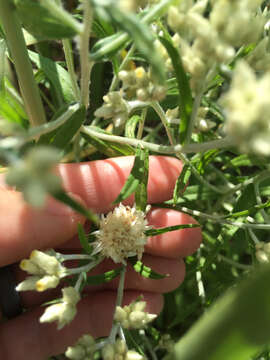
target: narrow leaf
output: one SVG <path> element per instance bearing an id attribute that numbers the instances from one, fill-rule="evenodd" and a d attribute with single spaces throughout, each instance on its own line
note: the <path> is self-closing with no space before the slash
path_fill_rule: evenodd
<path id="1" fill-rule="evenodd" d="M 125 137 L 134 138 L 136 137 L 135 131 L 136 131 L 137 124 L 141 121 L 141 117 L 137 115 L 134 115 L 126 121 L 125 130 Z"/>
<path id="2" fill-rule="evenodd" d="M 81 25 L 67 12 L 53 1 L 15 0 L 16 11 L 19 18 L 26 30 L 35 36 L 38 37 L 50 39 L 59 39 L 73 37 L 79 33 Z M 47 2 L 50 3 L 48 6 Z"/>
<path id="3" fill-rule="evenodd" d="M 141 275 L 146 278 L 155 279 L 161 279 L 165 278 L 169 276 L 168 274 L 160 274 L 154 271 L 149 267 L 145 265 L 135 257 L 132 257 L 128 258 L 128 260 L 132 265 L 135 271 L 139 273 Z"/>
<path id="4" fill-rule="evenodd" d="M 149 153 L 148 149 L 144 149 L 146 150 L 142 150 L 143 154 L 143 161 L 144 163 L 143 168 L 144 172 L 141 180 L 136 190 L 135 191 L 135 197 L 136 209 L 138 210 L 145 211 L 147 206 L 148 201 L 147 198 L 147 190 L 149 171 Z"/>
<path id="5" fill-rule="evenodd" d="M 31 60 L 38 68 L 43 70 L 47 78 L 57 93 L 59 98 L 66 103 L 70 103 L 76 101 L 76 97 L 73 92 L 72 82 L 69 74 L 64 68 L 50 59 L 36 53 L 28 49 L 28 53 Z"/>
<path id="6" fill-rule="evenodd" d="M 55 199 L 62 202 L 73 209 L 74 210 L 81 214 L 94 223 L 97 224 L 99 223 L 99 220 L 96 214 L 95 214 L 90 210 L 86 208 L 63 191 L 64 192 L 60 192 L 51 194 Z"/>
<path id="7" fill-rule="evenodd" d="M 116 204 L 123 201 L 124 199 L 128 198 L 131 194 L 135 192 L 139 184 L 144 181 L 145 169 L 144 170 L 145 160 L 145 153 L 139 146 L 136 151 L 134 163 L 131 172 L 126 181 L 117 198 L 114 200 L 113 204 Z"/>
<path id="8" fill-rule="evenodd" d="M 189 228 L 193 228 L 200 227 L 200 225 L 198 224 L 182 224 L 180 225 L 176 225 L 168 227 L 161 228 L 155 229 L 150 229 L 145 231 L 145 234 L 148 236 L 154 236 L 169 232 L 173 231 L 178 230 Z"/>
<path id="9" fill-rule="evenodd" d="M 105 273 L 93 276 L 88 276 L 87 278 L 86 285 L 98 285 L 112 281 L 115 278 L 119 276 L 122 269 L 122 267 L 119 267 L 119 268 L 105 272 Z"/>
<path id="10" fill-rule="evenodd" d="M 192 111 L 193 102 L 192 95 L 187 76 L 183 66 L 180 53 L 178 51 L 170 41 L 163 37 L 159 37 L 159 39 L 163 45 L 166 49 L 171 59 L 174 68 L 179 90 L 179 111 L 181 115 L 181 118 L 179 130 L 180 143 L 183 144 L 186 139 L 188 129 L 188 125 L 190 121 L 190 118 Z"/>
<path id="11" fill-rule="evenodd" d="M 182 170 L 180 175 L 177 180 L 174 188 L 173 197 L 173 203 L 176 204 L 178 199 L 179 195 L 183 194 L 188 182 L 191 175 L 191 169 L 189 165 L 187 164 L 185 164 Z"/>
<path id="12" fill-rule="evenodd" d="M 77 227 L 79 240 L 81 245 L 84 250 L 86 254 L 91 254 L 93 249 L 92 248 L 88 241 L 88 240 L 83 227 L 82 224 L 78 223 Z"/>

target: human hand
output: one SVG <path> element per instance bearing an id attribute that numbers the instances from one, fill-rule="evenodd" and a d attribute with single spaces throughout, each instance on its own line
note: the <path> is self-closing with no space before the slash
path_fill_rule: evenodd
<path id="1" fill-rule="evenodd" d="M 60 290 L 56 289 L 43 293 L 29 292 L 21 293 L 22 302 L 27 311 L 21 315 L 0 325 L 0 359 L 42 360 L 49 356 L 63 352 L 67 346 L 74 343 L 85 332 L 97 337 L 107 335 L 111 327 L 118 279 L 111 282 L 86 289 L 88 295 L 78 303 L 78 312 L 71 324 L 58 331 L 55 324 L 40 324 L 38 320 L 44 310 L 40 305 L 44 302 L 56 297 Z M 80 244 L 76 236 L 78 222 L 84 223 L 84 219 L 78 214 L 53 200 L 49 200 L 44 210 L 33 209 L 24 202 L 20 193 L 3 187 L 0 191 L 0 249 L 0 266 L 11 264 L 27 257 L 33 249 L 55 248 L 61 252 L 79 251 Z M 143 262 L 157 272 L 171 275 L 163 280 L 152 280 L 143 278 L 131 269 L 127 272 L 124 303 L 129 303 L 143 293 L 147 306 L 147 312 L 158 313 L 162 310 L 162 293 L 175 289 L 184 280 L 185 268 L 183 258 L 196 250 L 201 242 L 201 233 L 199 228 L 191 228 L 171 232 L 148 239 L 143 258 Z M 111 209 L 111 204 L 119 193 L 132 167 L 133 157 L 124 157 L 77 164 L 60 164 L 57 170 L 62 178 L 65 189 L 83 202 L 95 212 L 106 213 Z M 171 198 L 175 182 L 181 170 L 181 164 L 176 158 L 158 157 L 150 157 L 150 166 L 148 188 L 148 203 L 156 203 Z M 147 216 L 149 224 L 155 228 L 195 222 L 191 217 L 173 210 L 152 208 Z M 113 264 L 107 259 L 94 270 L 93 274 L 101 273 L 112 268 Z M 18 268 L 13 266 L 19 283 L 25 276 Z M 131 197 L 127 203 L 132 204 Z"/>

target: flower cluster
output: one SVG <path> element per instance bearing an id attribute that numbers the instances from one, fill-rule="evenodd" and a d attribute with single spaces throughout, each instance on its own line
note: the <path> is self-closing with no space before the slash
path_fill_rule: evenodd
<path id="1" fill-rule="evenodd" d="M 143 67 L 140 66 L 133 70 L 124 70 L 120 71 L 118 75 L 123 84 L 122 87 L 125 92 L 127 97 L 130 98 L 136 97 L 138 100 L 147 102 L 154 101 L 161 101 L 166 95 L 166 89 L 164 86 L 157 84 L 155 80 L 151 71 L 150 70 L 146 71 Z"/>
<path id="2" fill-rule="evenodd" d="M 73 360 L 92 360 L 93 358 L 93 354 L 95 350 L 95 342 L 94 338 L 90 335 L 86 334 L 81 337 L 80 338 L 74 346 L 69 346 L 66 351 L 65 354 L 66 357 Z"/>
<path id="3" fill-rule="evenodd" d="M 222 97 L 221 102 L 225 110 L 225 114 L 227 118 L 226 123 L 226 131 L 242 151 L 254 152 L 260 155 L 270 155 L 270 123 L 269 119 L 270 105 L 270 100 L 268 95 L 270 91 L 270 73 L 267 73 L 260 78 L 257 78 L 255 73 L 244 60 L 237 62 L 230 90 Z"/>
<path id="4" fill-rule="evenodd" d="M 44 204 L 47 193 L 55 193 L 61 189 L 61 183 L 60 178 L 51 172 L 52 167 L 60 160 L 58 150 L 49 147 L 39 146 L 41 147 L 36 147 L 27 152 L 25 159 L 15 163 L 6 176 L 6 183 L 12 186 L 15 186 L 22 191 L 25 199 L 32 205 L 37 207 L 45 205 Z"/>
<path id="5" fill-rule="evenodd" d="M 28 277 L 16 287 L 16 291 L 20 291 L 35 290 L 39 292 L 45 291 L 50 288 L 54 288 L 58 286 L 60 279 L 67 275 L 67 269 L 61 265 L 60 261 L 56 258 L 56 254 L 53 250 L 49 250 L 44 252 L 36 250 L 33 250 L 31 254 L 29 259 L 25 259 L 20 262 L 20 268 L 30 274 L 32 275 Z"/>
<path id="6" fill-rule="evenodd" d="M 134 207 L 125 206 L 120 203 L 112 212 L 108 213 L 106 217 L 103 214 L 100 223 L 100 229 L 95 232 L 97 239 L 97 241 L 93 243 L 95 249 L 94 253 L 100 252 L 105 257 L 109 257 L 116 263 L 125 263 L 126 258 L 137 255 L 139 259 L 141 259 L 147 239 L 147 237 L 144 232 L 149 228 L 147 220 L 145 218 L 145 213 L 138 210 Z"/>
<path id="7" fill-rule="evenodd" d="M 62 291 L 63 296 L 59 303 L 50 306 L 46 308 L 45 312 L 43 314 L 40 318 L 40 323 L 48 322 L 52 322 L 57 321 L 58 323 L 57 329 L 59 330 L 72 321 L 75 316 L 77 311 L 76 306 L 80 298 L 80 294 L 72 287 L 65 287 Z"/>
<path id="8" fill-rule="evenodd" d="M 270 243 L 260 242 L 257 244 L 256 245 L 256 259 L 261 263 L 269 263 L 270 259 Z"/>
<path id="9" fill-rule="evenodd" d="M 104 346 L 102 350 L 102 359 L 105 360 L 144 360 L 144 357 L 135 351 L 133 350 L 128 350 L 125 340 L 117 339 L 115 343 L 109 343 Z"/>
<path id="10" fill-rule="evenodd" d="M 144 328 L 147 324 L 154 320 L 154 319 L 158 316 L 154 314 L 150 314 L 145 311 L 146 303 L 145 301 L 135 301 L 137 302 L 133 302 L 127 306 L 122 307 L 118 306 L 116 308 L 114 318 L 115 321 L 119 322 L 122 327 L 126 329 L 140 329 Z"/>
<path id="11" fill-rule="evenodd" d="M 119 127 L 124 124 L 128 118 L 129 113 L 131 109 L 130 108 L 128 102 L 123 99 L 123 95 L 122 92 L 118 92 L 114 91 L 116 92 L 111 92 L 106 95 L 103 97 L 104 103 L 102 106 L 95 111 L 95 116 L 105 118 L 105 119 L 112 118 L 115 127 Z"/>
<path id="12" fill-rule="evenodd" d="M 263 0 L 245 0 L 241 1 L 225 0 L 219 0 L 211 1 L 212 5 L 212 9 L 208 19 L 204 15 L 209 0 L 201 0 L 197 1 L 189 0 L 182 0 L 179 5 L 170 7 L 168 14 L 168 22 L 171 28 L 179 34 L 179 45 L 185 70 L 191 74 L 191 87 L 196 92 L 205 78 L 208 72 L 215 64 L 228 63 L 235 56 L 235 48 L 256 41 L 262 33 L 263 29 L 264 21 L 263 17 L 256 16 L 256 10 Z"/>

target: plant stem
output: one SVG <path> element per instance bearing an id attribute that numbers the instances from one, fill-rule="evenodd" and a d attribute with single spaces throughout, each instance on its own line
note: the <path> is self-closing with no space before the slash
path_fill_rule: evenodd
<path id="1" fill-rule="evenodd" d="M 63 46 L 63 48 L 65 56 L 68 72 L 69 72 L 72 84 L 74 94 L 77 101 L 80 102 L 81 97 L 80 92 L 80 90 L 77 81 L 77 76 L 75 72 L 74 65 L 73 57 L 72 52 L 72 47 L 69 39 L 64 39 L 62 40 Z"/>
<path id="2" fill-rule="evenodd" d="M 184 146 L 180 145 L 180 144 L 172 146 L 160 145 L 136 139 L 123 137 L 114 135 L 110 135 L 98 132 L 90 126 L 82 126 L 81 131 L 86 134 L 99 138 L 106 141 L 114 142 L 124 144 L 128 144 L 135 147 L 141 145 L 146 148 L 154 152 L 166 154 L 176 154 L 181 152 L 184 153 L 192 153 L 212 149 L 228 147 L 234 144 L 227 138 L 211 141 L 200 144 L 191 144 Z"/>
<path id="3" fill-rule="evenodd" d="M 80 80 L 81 88 L 81 101 L 87 110 L 89 106 L 90 88 L 90 79 L 91 71 L 93 64 L 89 59 L 89 41 L 92 23 L 92 11 L 91 6 L 89 0 L 83 0 L 83 12 L 84 10 L 83 19 L 83 31 L 80 37 L 80 51 L 81 73 L 81 82 Z"/>
<path id="4" fill-rule="evenodd" d="M 145 121 L 147 114 L 147 110 L 149 109 L 145 108 L 142 110 L 141 121 L 140 120 L 139 125 L 137 135 L 137 139 L 140 140 L 142 138 L 143 132 Z"/>
<path id="5" fill-rule="evenodd" d="M 200 107 L 202 96 L 204 92 L 204 81 L 199 90 L 199 91 L 194 100 L 193 105 L 192 111 L 189 123 L 188 122 L 188 127 L 187 131 L 185 144 L 189 144 L 191 139 L 192 134 L 195 124 L 199 107 Z"/>
<path id="6" fill-rule="evenodd" d="M 164 111 L 160 105 L 159 102 L 155 101 L 150 104 L 151 106 L 156 112 L 160 118 L 166 131 L 167 135 L 171 145 L 173 146 L 174 144 L 174 140 L 170 131 L 169 126 L 168 128 L 168 123 L 165 112 Z"/>
<path id="7" fill-rule="evenodd" d="M 35 81 L 31 64 L 28 55 L 27 49 L 23 35 L 21 26 L 16 15 L 15 8 L 12 0 L 0 0 L 0 14 L 1 22 L 5 31 L 6 38 L 12 57 L 18 78 L 19 83 L 27 114 L 28 114 L 31 125 L 36 126 L 46 122 L 46 117 L 37 85 Z"/>
<path id="8" fill-rule="evenodd" d="M 125 276 L 127 267 L 128 266 L 124 265 L 120 273 L 119 283 L 118 286 L 116 302 L 116 306 L 121 306 L 122 304 L 123 297 L 124 291 Z"/>
<path id="9" fill-rule="evenodd" d="M 130 58 L 134 52 L 135 48 L 135 47 L 133 44 L 124 58 L 119 68 L 119 72 L 125 68 Z M 118 76 L 116 75 L 114 75 L 112 82 L 109 89 L 109 92 L 114 91 L 118 83 Z"/>

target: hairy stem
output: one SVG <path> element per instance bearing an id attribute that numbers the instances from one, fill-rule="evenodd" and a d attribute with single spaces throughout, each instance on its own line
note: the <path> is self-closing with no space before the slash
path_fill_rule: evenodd
<path id="1" fill-rule="evenodd" d="M 19 83 L 27 114 L 28 114 L 31 125 L 36 126 L 46 122 L 46 117 L 37 85 L 35 81 L 31 64 L 28 54 L 21 26 L 16 15 L 15 8 L 12 0 L 0 0 L 0 17 L 5 33 L 8 46 L 12 56 L 12 60 L 14 64 L 18 78 Z"/>

